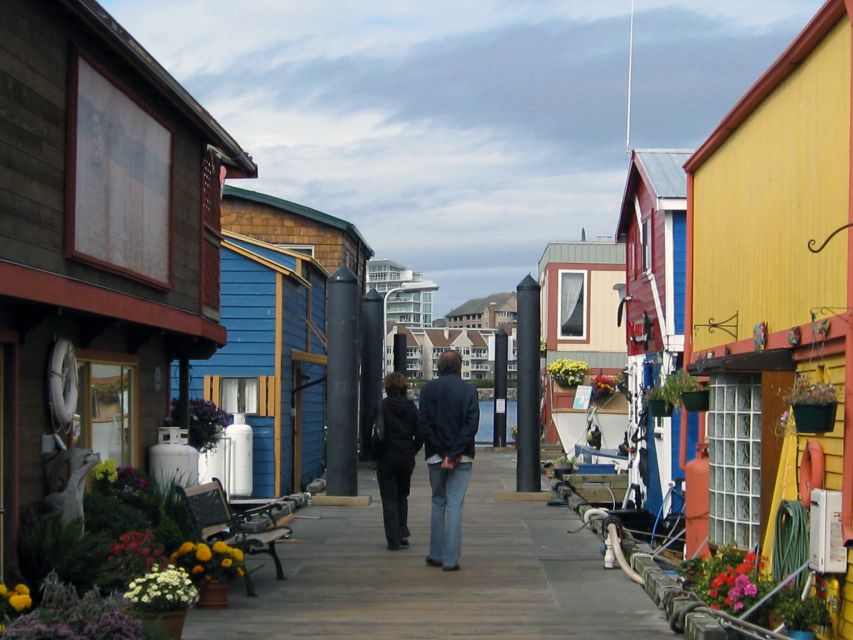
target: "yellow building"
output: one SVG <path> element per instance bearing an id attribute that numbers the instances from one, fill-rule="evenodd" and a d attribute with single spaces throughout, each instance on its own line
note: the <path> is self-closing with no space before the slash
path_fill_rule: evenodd
<path id="1" fill-rule="evenodd" d="M 685 165 L 688 175 L 688 285 L 686 362 L 692 372 L 710 377 L 711 408 L 706 415 L 705 432 L 710 452 L 710 484 L 708 496 L 708 535 L 711 543 L 734 543 L 747 549 L 761 543 L 773 526 L 773 491 L 777 489 L 783 434 L 781 417 L 789 406 L 783 399 L 798 372 L 813 381 L 835 383 L 840 402 L 834 427 L 828 432 L 796 435 L 798 466 L 807 443 L 812 440 L 823 451 L 825 470 L 820 479 L 827 489 L 842 492 L 842 541 L 853 543 L 853 434 L 847 427 L 846 400 L 853 369 L 846 366 L 846 353 L 853 353 L 853 290 L 851 272 L 853 233 L 843 228 L 851 222 L 851 16 L 852 7 L 841 0 L 830 0 L 767 72 L 750 89 Z M 853 638 L 853 589 L 844 586 L 846 575 L 840 575 L 844 598 L 834 637 Z"/>

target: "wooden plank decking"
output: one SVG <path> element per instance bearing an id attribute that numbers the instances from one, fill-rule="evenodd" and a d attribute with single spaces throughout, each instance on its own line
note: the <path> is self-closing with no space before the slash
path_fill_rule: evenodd
<path id="1" fill-rule="evenodd" d="M 673 637 L 662 615 L 640 586 L 629 581 L 619 570 L 604 570 L 599 539 L 587 529 L 570 536 L 565 531 L 579 527 L 579 517 L 568 508 L 548 506 L 543 500 L 511 501 L 497 500 L 497 493 L 515 489 L 514 453 L 481 451 L 477 455 L 472 482 L 466 501 L 461 572 L 449 573 L 424 565 L 428 541 L 429 492 L 426 465 L 419 459 L 410 500 L 411 549 L 392 552 L 386 551 L 381 518 L 381 504 L 373 472 L 363 468 L 359 475 L 359 494 L 374 497 L 367 506 L 312 506 L 298 512 L 293 539 L 279 546 L 288 581 L 276 582 L 269 562 L 253 573 L 259 598 L 246 598 L 242 583 L 235 583 L 230 590 L 231 606 L 225 610 L 191 610 L 183 636 L 185 640 L 209 640 L 279 638 L 367 638 L 374 640 L 405 638 L 506 638 L 649 639 Z M 267 559 L 249 558 L 252 567 Z"/>

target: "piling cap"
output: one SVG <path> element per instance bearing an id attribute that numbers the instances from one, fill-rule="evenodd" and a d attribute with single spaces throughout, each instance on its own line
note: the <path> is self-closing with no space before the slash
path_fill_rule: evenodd
<path id="1" fill-rule="evenodd" d="M 348 283 L 357 282 L 357 278 L 355 274 L 345 266 L 342 266 L 329 276 L 328 281 L 329 284 L 338 282 L 343 283 Z"/>
<path id="2" fill-rule="evenodd" d="M 371 288 L 365 295 L 363 299 L 367 302 L 377 301 L 380 302 L 384 300 L 382 294 L 378 293 L 375 288 Z"/>
<path id="3" fill-rule="evenodd" d="M 532 277 L 529 273 L 521 282 L 517 287 L 517 291 L 526 290 L 539 290 L 540 286 Z"/>

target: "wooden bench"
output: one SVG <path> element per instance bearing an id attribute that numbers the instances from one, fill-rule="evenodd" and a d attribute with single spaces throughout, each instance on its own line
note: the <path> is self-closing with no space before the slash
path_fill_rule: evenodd
<path id="1" fill-rule="evenodd" d="M 211 543 L 220 540 L 242 550 L 244 554 L 253 555 L 261 553 L 268 554 L 274 562 L 277 580 L 286 580 L 275 546 L 276 541 L 292 537 L 292 531 L 288 526 L 294 519 L 295 502 L 288 498 L 272 501 L 261 506 L 236 512 L 232 510 L 220 482 L 216 479 L 208 483 L 183 489 L 189 509 L 201 540 Z M 245 573 L 247 596 L 256 596 L 248 568 Z"/>

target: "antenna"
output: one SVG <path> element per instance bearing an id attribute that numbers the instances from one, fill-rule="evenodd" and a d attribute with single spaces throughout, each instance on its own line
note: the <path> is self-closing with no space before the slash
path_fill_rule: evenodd
<path id="1" fill-rule="evenodd" d="M 632 78 L 633 46 L 634 20 L 634 0 L 631 0 L 630 11 L 629 49 L 628 54 L 628 69 L 627 92 L 627 105 L 626 128 L 626 152 L 631 153 L 630 137 L 631 119 Z"/>

